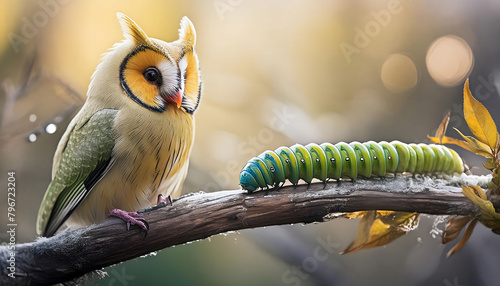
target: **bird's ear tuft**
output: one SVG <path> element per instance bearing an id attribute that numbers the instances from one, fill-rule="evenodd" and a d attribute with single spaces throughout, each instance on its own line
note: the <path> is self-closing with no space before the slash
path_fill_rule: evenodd
<path id="1" fill-rule="evenodd" d="M 180 26 L 181 24 L 181 28 L 179 30 L 179 38 L 181 42 L 189 46 L 194 47 L 196 43 L 196 32 L 193 24 L 189 19 L 188 17 L 184 16 L 181 21 Z"/>
<path id="2" fill-rule="evenodd" d="M 126 15 L 122 13 L 118 12 L 117 15 L 124 37 L 132 41 L 137 45 L 140 45 L 146 43 L 150 43 L 150 40 L 144 32 L 131 18 Z"/>

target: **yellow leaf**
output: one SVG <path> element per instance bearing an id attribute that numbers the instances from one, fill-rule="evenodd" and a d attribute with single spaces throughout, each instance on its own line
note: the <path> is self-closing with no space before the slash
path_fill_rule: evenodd
<path id="1" fill-rule="evenodd" d="M 465 216 L 458 216 L 449 219 L 442 237 L 442 243 L 445 244 L 455 239 L 459 235 L 462 230 L 472 218 Z"/>
<path id="2" fill-rule="evenodd" d="M 460 250 L 466 243 L 470 237 L 475 226 L 477 222 L 477 219 L 474 219 L 469 225 L 466 230 L 462 238 L 459 243 L 454 246 L 447 254 L 447 258 L 449 257 Z"/>
<path id="3" fill-rule="evenodd" d="M 387 244 L 393 241 L 416 227 L 418 223 L 419 214 L 413 213 L 386 211 L 368 211 L 359 224 L 357 234 L 355 239 L 341 254 L 351 253 L 362 249 L 366 249 Z"/>
<path id="4" fill-rule="evenodd" d="M 442 144 L 451 144 L 456 145 L 466 150 L 473 152 L 473 151 L 467 143 L 466 141 L 461 140 L 446 136 L 444 136 L 441 138 L 427 136 L 433 143 Z"/>
<path id="5" fill-rule="evenodd" d="M 357 212 L 352 212 L 343 214 L 342 217 L 350 219 L 361 218 L 362 218 L 366 215 L 367 211 L 359 211 Z"/>
<path id="6" fill-rule="evenodd" d="M 471 136 L 466 136 L 459 131 L 459 130 L 455 128 L 456 131 L 465 139 L 467 144 L 470 148 L 469 150 L 476 154 L 486 157 L 493 157 L 492 150 L 489 146 L 482 142 Z"/>
<path id="7" fill-rule="evenodd" d="M 481 208 L 482 210 L 485 209 L 487 210 L 488 208 L 485 204 L 485 199 L 482 198 L 486 198 L 485 194 L 484 193 L 480 187 L 476 186 L 468 186 L 470 187 L 465 186 L 461 186 L 463 194 L 468 198 L 475 204 Z M 480 189 L 479 193 L 478 191 L 479 190 L 472 187 L 476 187 Z M 492 203 L 488 201 L 487 201 L 490 205 Z M 493 207 L 492 204 L 491 207 Z"/>
<path id="8" fill-rule="evenodd" d="M 473 185 L 469 187 L 473 189 L 475 195 L 479 197 L 479 198 L 483 200 L 487 200 L 487 197 L 485 193 L 481 187 L 474 185 Z M 488 201 L 490 204 L 492 203 Z"/>
<path id="9" fill-rule="evenodd" d="M 500 194 L 500 167 L 497 167 L 497 168 L 493 170 L 492 178 L 491 182 L 491 186 L 488 188 L 492 190 L 492 194 L 496 194 L 496 195 Z"/>
<path id="10" fill-rule="evenodd" d="M 381 210 L 377 210 L 377 218 L 386 218 L 391 217 L 395 214 L 401 214 L 404 212 L 387 211 Z"/>
<path id="11" fill-rule="evenodd" d="M 464 116 L 469 128 L 478 140 L 489 146 L 491 150 L 495 150 L 497 144 L 498 132 L 494 121 L 486 108 L 472 96 L 469 87 L 469 82 L 467 78 L 464 88 Z"/>
<path id="12" fill-rule="evenodd" d="M 448 112 L 448 113 L 444 118 L 440 124 L 435 134 L 435 137 L 439 139 L 439 140 L 440 141 L 435 143 L 443 144 L 442 142 L 442 138 L 446 136 L 445 135 L 450 118 L 450 112 Z"/>
<path id="13" fill-rule="evenodd" d="M 441 141 L 442 138 L 434 137 L 427 135 L 427 138 L 431 140 L 433 142 L 439 144 L 443 144 Z"/>
<path id="14" fill-rule="evenodd" d="M 370 211 L 356 211 L 358 212 L 353 212 L 345 213 L 340 217 L 351 219 L 362 218 Z M 379 211 L 376 211 L 377 216 L 387 216 L 394 213 L 394 211 L 383 211 L 377 210 Z"/>
<path id="15" fill-rule="evenodd" d="M 361 247 L 368 242 L 370 230 L 376 217 L 376 211 L 368 211 L 362 218 L 359 224 L 355 240 L 342 252 L 339 254 L 345 254 L 354 252 L 363 248 Z"/>
<path id="16" fill-rule="evenodd" d="M 497 140 L 497 145 L 495 150 L 498 155 L 500 152 L 500 133 L 498 133 Z"/>

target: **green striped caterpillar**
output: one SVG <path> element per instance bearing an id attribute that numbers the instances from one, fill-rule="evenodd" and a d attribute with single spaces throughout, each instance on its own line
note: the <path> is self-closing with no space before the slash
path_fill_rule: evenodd
<path id="1" fill-rule="evenodd" d="M 300 179 L 310 184 L 314 177 L 324 182 L 331 179 L 349 178 L 353 180 L 359 177 L 368 178 L 377 177 L 406 172 L 417 174 L 442 173 L 450 174 L 464 172 L 464 165 L 460 156 L 453 150 L 441 145 L 429 144 L 406 144 L 398 141 L 386 142 L 378 142 L 370 141 L 362 143 L 356 141 L 350 143 L 340 142 L 334 145 L 330 143 L 317 144 L 311 143 L 305 146 L 298 144 L 288 147 L 280 147 L 274 151 L 269 150 L 249 160 L 240 173 L 240 184 L 242 188 L 250 192 L 271 186 L 276 187 L 288 180 L 296 186 Z"/>

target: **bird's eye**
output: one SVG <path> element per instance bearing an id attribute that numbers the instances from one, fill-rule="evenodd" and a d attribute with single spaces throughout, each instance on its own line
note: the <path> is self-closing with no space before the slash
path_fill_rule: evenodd
<path id="1" fill-rule="evenodd" d="M 149 67 L 144 71 L 143 75 L 146 80 L 151 83 L 156 85 L 160 85 L 162 81 L 162 79 L 160 71 L 155 67 Z"/>

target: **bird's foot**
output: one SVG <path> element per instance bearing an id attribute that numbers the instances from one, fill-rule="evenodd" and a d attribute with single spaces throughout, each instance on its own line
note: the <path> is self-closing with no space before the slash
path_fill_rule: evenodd
<path id="1" fill-rule="evenodd" d="M 113 209 L 113 210 L 109 212 L 108 216 L 112 216 L 117 217 L 123 220 L 127 223 L 127 232 L 130 228 L 130 225 L 136 225 L 147 232 L 149 228 L 149 226 L 147 222 L 141 215 L 136 212 L 129 212 L 119 209 Z"/>
<path id="2" fill-rule="evenodd" d="M 169 204 L 172 205 L 173 201 L 173 200 L 170 195 L 166 197 L 163 197 L 163 195 L 159 194 L 157 199 L 157 203 L 155 206 L 149 207 L 148 208 L 137 211 L 138 214 L 144 213 L 159 209 L 165 207 Z"/>
<path id="3" fill-rule="evenodd" d="M 172 205 L 173 200 L 172 199 L 170 195 L 169 195 L 166 197 L 165 197 L 161 194 L 159 194 L 158 197 L 157 201 L 157 205 L 159 205 L 163 203 L 166 205 L 168 205 L 168 204 Z"/>

